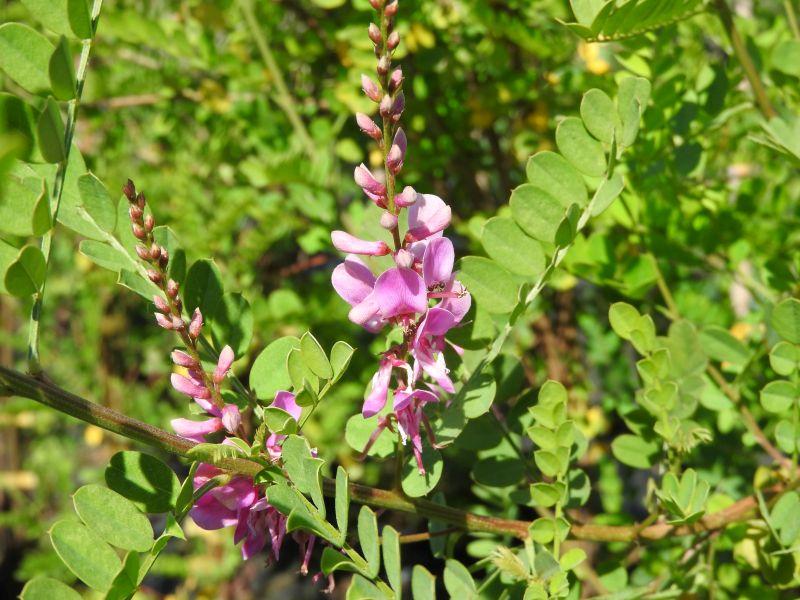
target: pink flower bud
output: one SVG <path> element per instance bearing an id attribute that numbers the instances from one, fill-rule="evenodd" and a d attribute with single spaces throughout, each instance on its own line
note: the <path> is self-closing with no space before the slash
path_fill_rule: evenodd
<path id="1" fill-rule="evenodd" d="M 418 195 L 416 191 L 410 186 L 406 186 L 401 193 L 395 196 L 395 202 L 396 206 L 401 207 L 407 207 L 412 205 L 416 202 Z"/>
<path id="2" fill-rule="evenodd" d="M 147 236 L 144 228 L 137 223 L 133 222 L 131 225 L 132 232 L 135 237 L 140 240 L 144 240 Z"/>
<path id="3" fill-rule="evenodd" d="M 150 257 L 149 258 L 149 253 L 146 247 L 140 244 L 136 244 L 135 251 L 137 255 L 141 260 L 148 261 Z"/>
<path id="4" fill-rule="evenodd" d="M 403 268 L 412 268 L 414 261 L 414 257 L 412 253 L 402 248 L 395 253 L 394 259 L 397 266 Z"/>
<path id="5" fill-rule="evenodd" d="M 359 127 L 366 135 L 376 140 L 380 140 L 382 136 L 382 131 L 372 119 L 363 113 L 356 113 L 356 120 Z"/>
<path id="6" fill-rule="evenodd" d="M 179 374 L 173 373 L 170 378 L 173 388 L 182 393 L 193 398 L 207 399 L 211 397 L 209 390 L 199 383 L 189 378 Z"/>
<path id="7" fill-rule="evenodd" d="M 403 153 L 398 145 L 394 144 L 391 147 L 386 159 L 387 167 L 395 176 L 402 168 L 404 157 Z"/>
<path id="8" fill-rule="evenodd" d="M 158 258 L 159 264 L 162 268 L 166 268 L 169 261 L 169 253 L 163 246 L 160 250 L 160 254 Z"/>
<path id="9" fill-rule="evenodd" d="M 388 73 L 391 66 L 390 58 L 385 55 L 380 57 L 377 64 L 377 72 L 380 76 L 384 76 Z"/>
<path id="10" fill-rule="evenodd" d="M 385 8 L 385 15 L 388 17 L 393 17 L 397 14 L 398 10 L 398 2 L 399 1 L 395 0 L 389 4 Z"/>
<path id="11" fill-rule="evenodd" d="M 381 99 L 381 92 L 377 84 L 374 80 L 367 76 L 362 74 L 361 79 L 362 88 L 366 96 L 375 102 L 379 102 Z"/>
<path id="12" fill-rule="evenodd" d="M 354 169 L 354 180 L 364 191 L 376 196 L 383 196 L 386 192 L 386 187 L 375 178 L 363 163 Z"/>
<path id="13" fill-rule="evenodd" d="M 196 367 L 197 363 L 195 361 L 188 353 L 178 350 L 174 350 L 171 354 L 171 358 L 176 365 L 188 368 Z"/>
<path id="14" fill-rule="evenodd" d="M 393 145 L 397 145 L 400 149 L 404 158 L 407 148 L 407 138 L 405 133 L 403 129 L 399 127 L 396 132 L 393 141 Z"/>
<path id="15" fill-rule="evenodd" d="M 161 253 L 161 248 L 155 243 L 153 243 L 150 248 L 149 253 L 151 259 L 156 260 L 160 257 Z"/>
<path id="16" fill-rule="evenodd" d="M 400 39 L 399 32 L 395 31 L 388 36 L 387 41 L 387 46 L 389 50 L 393 50 L 399 45 Z"/>
<path id="17" fill-rule="evenodd" d="M 153 302 L 157 309 L 161 312 L 166 314 L 170 312 L 170 308 L 169 304 L 165 300 L 165 299 L 159 295 L 153 295 Z"/>
<path id="18" fill-rule="evenodd" d="M 178 283 L 171 279 L 167 283 L 167 293 L 171 298 L 175 299 L 178 295 L 179 287 Z"/>
<path id="19" fill-rule="evenodd" d="M 129 214 L 131 221 L 138 221 L 142 218 L 143 214 L 143 210 L 134 204 L 129 207 Z"/>
<path id="20" fill-rule="evenodd" d="M 402 69 L 398 67 L 391 74 L 389 78 L 389 84 L 388 82 L 389 92 L 393 93 L 398 90 L 401 86 L 404 80 L 403 76 Z"/>
<path id="21" fill-rule="evenodd" d="M 155 284 L 158 285 L 162 281 L 163 277 L 161 273 L 153 269 L 148 269 L 147 274 L 148 278 Z"/>
<path id="22" fill-rule="evenodd" d="M 218 384 L 222 381 L 227 373 L 230 369 L 235 357 L 233 350 L 230 346 L 226 345 L 222 350 L 219 356 L 217 365 L 213 375 L 214 382 Z"/>
<path id="23" fill-rule="evenodd" d="M 154 220 L 153 215 L 149 214 L 144 217 L 144 227 L 147 232 L 151 232 L 153 230 L 154 226 Z"/>
<path id="24" fill-rule="evenodd" d="M 137 206 L 141 209 L 143 210 L 146 204 L 146 199 L 144 193 L 140 192 L 139 192 L 137 196 L 135 201 Z"/>
<path id="25" fill-rule="evenodd" d="M 368 30 L 368 34 L 371 41 L 376 45 L 380 43 L 382 38 L 380 30 L 375 23 L 370 23 Z"/>
<path id="26" fill-rule="evenodd" d="M 191 319 L 189 327 L 189 336 L 196 340 L 199 336 L 203 325 L 203 317 L 201 312 L 199 308 L 196 308 Z"/>
<path id="27" fill-rule="evenodd" d="M 395 97 L 391 109 L 391 114 L 394 121 L 398 121 L 404 109 L 405 105 L 405 100 L 404 95 L 401 90 Z"/>
<path id="28" fill-rule="evenodd" d="M 387 230 L 391 230 L 398 226 L 398 216 L 388 211 L 384 211 L 381 215 L 380 220 L 380 226 Z"/>
<path id="29" fill-rule="evenodd" d="M 384 0 L 369 0 L 370 5 L 376 10 L 379 10 L 384 4 Z"/>
<path id="30" fill-rule="evenodd" d="M 384 117 L 390 117 L 393 103 L 391 96 L 385 95 L 381 100 L 379 106 L 379 113 Z"/>
<path id="31" fill-rule="evenodd" d="M 241 423 L 241 415 L 237 405 L 229 404 L 223 407 L 221 413 L 221 420 L 226 430 L 232 434 L 238 429 Z"/>
<path id="32" fill-rule="evenodd" d="M 334 246 L 342 252 L 347 253 L 376 256 L 383 256 L 392 253 L 389 247 L 384 241 L 370 241 L 361 239 L 339 230 L 331 232 L 331 238 Z"/>
<path id="33" fill-rule="evenodd" d="M 163 328 L 168 330 L 172 330 L 173 328 L 171 319 L 167 317 L 161 313 L 155 313 L 155 317 L 158 325 Z"/>
<path id="34" fill-rule="evenodd" d="M 179 316 L 172 316 L 172 321 L 173 329 L 177 330 L 179 331 L 184 329 L 185 325 L 185 323 L 183 319 Z"/>

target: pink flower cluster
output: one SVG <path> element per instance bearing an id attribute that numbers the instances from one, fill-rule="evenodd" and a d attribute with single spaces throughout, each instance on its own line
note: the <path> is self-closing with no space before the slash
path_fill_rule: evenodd
<path id="1" fill-rule="evenodd" d="M 406 103 L 402 90 L 403 77 L 401 69 L 391 70 L 391 57 L 400 40 L 392 25 L 392 18 L 397 10 L 397 1 L 386 5 L 380 0 L 370 0 L 385 24 L 386 38 L 375 24 L 370 25 L 369 36 L 375 46 L 378 82 L 363 74 L 362 86 L 367 97 L 377 104 L 382 127 L 365 114 L 356 114 L 357 124 L 367 136 L 377 141 L 384 153 L 383 182 L 363 164 L 355 168 L 354 179 L 367 197 L 382 210 L 379 223 L 392 234 L 394 249 L 384 240 L 363 240 L 343 231 L 332 231 L 333 246 L 346 254 L 344 262 L 335 268 L 332 275 L 332 285 L 339 295 L 351 305 L 349 319 L 374 334 L 389 325 L 402 327 L 403 341 L 383 354 L 362 411 L 365 418 L 379 414 L 386 404 L 391 387 L 394 399 L 391 414 L 380 419 L 372 440 L 384 429 L 396 423 L 403 443 L 411 442 L 420 472 L 424 472 L 420 428 L 423 424 L 434 442 L 423 406 L 440 400 L 441 394 L 455 392 L 443 354 L 447 333 L 461 322 L 470 307 L 471 297 L 453 273 L 455 255 L 452 242 L 442 234 L 451 222 L 451 209 L 440 197 L 419 193 L 409 186 L 396 194 L 396 177 L 402 169 L 408 148 L 407 138 L 398 122 Z M 376 275 L 359 256 L 384 256 L 391 255 L 395 265 Z M 408 228 L 402 236 L 399 230 L 402 209 L 407 209 Z M 459 354 L 462 349 L 450 344 Z"/>

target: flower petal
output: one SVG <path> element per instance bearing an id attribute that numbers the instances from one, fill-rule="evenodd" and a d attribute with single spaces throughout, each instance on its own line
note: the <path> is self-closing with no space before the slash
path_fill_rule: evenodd
<path id="1" fill-rule="evenodd" d="M 391 360 L 383 359 L 380 364 L 379 369 L 373 377 L 372 382 L 372 388 L 369 394 L 365 400 L 362 409 L 362 415 L 366 418 L 370 418 L 382 410 L 386 403 L 391 376 L 392 368 Z"/>
<path id="2" fill-rule="evenodd" d="M 423 276 L 426 286 L 430 287 L 434 285 L 444 283 L 449 281 L 451 277 L 455 258 L 454 250 L 452 242 L 447 237 L 441 237 L 437 239 L 430 240 L 425 251 L 423 261 Z"/>
<path id="3" fill-rule="evenodd" d="M 302 408 L 296 404 L 294 393 L 282 390 L 277 392 L 274 400 L 271 406 L 284 410 L 288 413 L 297 421 L 299 421 L 302 412 Z"/>
<path id="4" fill-rule="evenodd" d="M 171 426 L 175 432 L 180 437 L 201 443 L 206 441 L 204 436 L 219 431 L 223 428 L 223 422 L 218 418 L 214 417 L 209 419 L 201 421 L 194 421 L 189 419 L 181 418 L 174 419 L 170 421 Z"/>
<path id="5" fill-rule="evenodd" d="M 427 309 L 427 293 L 423 279 L 413 270 L 406 268 L 391 268 L 380 275 L 376 281 L 373 295 L 382 317 L 388 319 L 401 315 L 406 315 L 416 313 L 424 313 Z"/>
<path id="6" fill-rule="evenodd" d="M 344 262 L 339 265 L 334 269 L 331 279 L 333 287 L 342 298 L 352 306 L 359 304 L 372 292 L 376 278 L 367 265 L 357 256 L 351 254 L 346 257 Z"/>
<path id="7" fill-rule="evenodd" d="M 332 244 L 340 251 L 347 253 L 375 256 L 383 256 L 391 253 L 389 246 L 383 241 L 373 241 L 363 240 L 343 231 L 337 230 L 331 233 Z"/>
<path id="8" fill-rule="evenodd" d="M 451 208 L 440 198 L 431 194 L 419 194 L 416 201 L 409 209 L 408 217 L 409 229 L 406 237 L 415 240 L 421 240 L 443 230 L 450 224 L 451 216 Z"/>

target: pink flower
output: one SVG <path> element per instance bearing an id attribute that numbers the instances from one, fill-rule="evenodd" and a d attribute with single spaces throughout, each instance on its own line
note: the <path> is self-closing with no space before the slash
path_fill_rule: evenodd
<path id="1" fill-rule="evenodd" d="M 354 175 L 355 182 L 362 188 L 366 195 L 382 208 L 385 208 L 384 203 L 385 201 L 386 187 L 375 178 L 363 163 L 355 168 Z"/>
<path id="2" fill-rule="evenodd" d="M 218 385 L 224 378 L 230 369 L 235 358 L 234 352 L 230 346 L 226 345 L 222 350 L 219 356 L 217 365 L 213 375 L 213 381 Z"/>
<path id="3" fill-rule="evenodd" d="M 423 422 L 428 426 L 423 410 L 423 405 L 429 402 L 438 402 L 438 396 L 432 392 L 425 390 L 406 389 L 408 390 L 396 390 L 395 395 L 395 413 L 402 442 L 404 445 L 410 440 L 417 464 L 419 472 L 424 475 L 425 470 L 422 458 L 422 442 L 420 427 Z"/>
<path id="4" fill-rule="evenodd" d="M 339 295 L 353 307 L 349 315 L 351 321 L 366 328 L 373 333 L 379 331 L 385 323 L 378 315 L 378 308 L 374 303 L 371 294 L 375 285 L 376 277 L 367 266 L 356 255 L 348 255 L 343 262 L 334 269 L 331 280 L 334 288 Z"/>
<path id="5" fill-rule="evenodd" d="M 298 423 L 303 409 L 296 403 L 294 394 L 287 391 L 278 391 L 271 406 L 283 410 L 291 415 Z M 274 461 L 280 458 L 282 451 L 281 444 L 287 436 L 283 435 L 272 433 L 265 442 L 267 450 Z"/>
<path id="6" fill-rule="evenodd" d="M 334 246 L 339 250 L 346 253 L 375 256 L 382 256 L 392 253 L 389 247 L 384 241 L 369 241 L 360 239 L 345 232 L 337 230 L 331 233 L 331 238 Z"/>
<path id="7" fill-rule="evenodd" d="M 415 359 L 415 372 L 421 369 L 449 394 L 455 391 L 452 381 L 449 376 L 449 371 L 445 363 L 443 354 L 446 333 L 457 324 L 455 316 L 447 310 L 436 307 L 429 310 L 425 318 L 418 328 L 413 343 L 411 352 Z"/>
<path id="8" fill-rule="evenodd" d="M 427 309 L 427 293 L 423 279 L 416 272 L 409 268 L 401 268 L 397 267 L 389 269 L 379 276 L 376 282 L 372 293 L 378 306 L 379 313 L 384 319 L 388 319 L 418 313 L 424 313 Z"/>
<path id="9" fill-rule="evenodd" d="M 207 399 L 211 397 L 211 393 L 204 385 L 201 378 L 193 376 L 191 370 L 188 377 L 177 373 L 171 374 L 170 378 L 172 386 L 178 391 L 193 398 Z"/>
<path id="10" fill-rule="evenodd" d="M 422 240 L 442 231 L 451 223 L 451 208 L 440 198 L 431 194 L 418 194 L 416 201 L 409 209 L 408 219 L 409 229 L 406 235 L 406 240 L 410 242 Z"/>
<path id="11" fill-rule="evenodd" d="M 224 428 L 221 418 L 213 417 L 206 420 L 200 421 L 195 421 L 183 418 L 179 418 L 171 420 L 170 425 L 178 436 L 200 443 L 205 442 L 205 436 L 221 430 Z"/>

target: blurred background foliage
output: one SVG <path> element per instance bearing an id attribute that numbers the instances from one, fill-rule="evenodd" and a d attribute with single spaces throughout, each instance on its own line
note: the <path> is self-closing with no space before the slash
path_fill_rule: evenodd
<path id="1" fill-rule="evenodd" d="M 595 86 L 612 93 L 619 75 L 633 73 L 650 79 L 654 90 L 639 139 L 627 158 L 627 192 L 577 244 L 536 310 L 518 323 L 496 372 L 499 410 L 505 413 L 523 390 L 551 377 L 570 389 L 570 413 L 591 443 L 581 465 L 598 485 L 588 508 L 615 523 L 645 516 L 643 474 L 618 464 L 609 452 L 609 440 L 626 429 L 619 415 L 634 406 L 636 355 L 609 329 L 608 305 L 626 299 L 654 317 L 660 333 L 667 329 L 657 282 L 661 270 L 682 315 L 700 326 L 719 325 L 753 350 L 766 346 L 765 311 L 782 294 L 798 292 L 798 163 L 764 143 L 763 123 L 717 17 L 705 13 L 632 39 L 606 44 L 586 43 L 558 22 L 574 20 L 564 0 L 402 0 L 400 61 L 406 77 L 408 152 L 403 182 L 443 197 L 453 209 L 458 254 L 481 254 L 481 225 L 506 204 L 511 189 L 525 180 L 525 160 L 536 151 L 552 148 L 558 118 L 576 113 L 583 91 Z M 251 22 L 236 1 L 120 0 L 104 4 L 74 139 L 88 166 L 116 194 L 129 176 L 146 194 L 160 224 L 170 225 L 192 259 L 214 257 L 228 290 L 240 290 L 253 306 L 254 334 L 248 359 L 237 363 L 242 378 L 260 349 L 277 337 L 313 330 L 325 348 L 342 338 L 359 348 L 347 378 L 316 412 L 305 433 L 325 457 L 347 465 L 353 479 L 375 484 L 388 481 L 391 466 L 359 463 L 343 438 L 346 420 L 357 411 L 382 343 L 347 322 L 347 306 L 331 292 L 329 277 L 337 258 L 329 242 L 329 230 L 343 227 L 357 234 L 375 214 L 360 196 L 350 174 L 359 161 L 375 167 L 381 157 L 360 137 L 352 113 L 372 109 L 360 92 L 359 74 L 371 71 L 374 60 L 365 30 L 372 12 L 366 0 L 279 0 L 255 3 Z M 65 388 L 159 426 L 185 411 L 184 401 L 168 388 L 170 339 L 152 324 L 151 307 L 77 251 L 78 236 L 61 227 L 56 235 L 41 342 L 47 373 Z M 46 540 L 45 532 L 57 516 L 70 512 L 69 494 L 80 484 L 92 481 L 124 442 L 27 401 L 4 398 L 0 418 L 0 527 L 0 578 L 4 595 L 12 597 L 34 573 L 69 579 Z M 195 532 L 191 544 L 161 558 L 145 596 L 263 597 L 294 584 L 295 556 L 266 571 L 256 560 L 242 565 L 227 532 Z M 736 1 L 733 7 L 749 49 L 780 113 L 798 113 L 800 62 L 780 1 Z M 715 434 L 715 453 L 694 452 L 692 463 L 711 485 L 717 507 L 747 491 L 761 460 L 736 411 L 708 400 L 694 418 Z M 472 422 L 447 459 L 446 496 L 463 497 L 466 506 L 511 517 L 517 509 L 501 489 L 470 481 L 470 470 L 494 425 L 489 415 Z M 642 560 L 623 567 L 624 543 L 594 558 L 601 588 L 615 592 L 669 570 L 676 548 L 665 543 Z M 752 550 L 733 536 L 716 573 L 723 597 L 766 593 Z M 0 299 L 0 362 L 24 367 L 27 306 L 4 295 Z M 759 420 L 758 389 L 773 375 L 762 351 L 741 391 Z M 51 35 L 53 31 L 30 17 L 31 0 L 2 3 L 2 20 L 24 22 Z M 487 553 L 478 538 L 463 551 L 478 557 Z M 15 94 L 21 89 L 0 73 L 0 84 Z M 304 581 L 291 597 L 315 594 Z M 7 243 L 19 247 L 24 240 L 3 236 Z M 418 545 L 421 562 L 432 551 Z"/>

